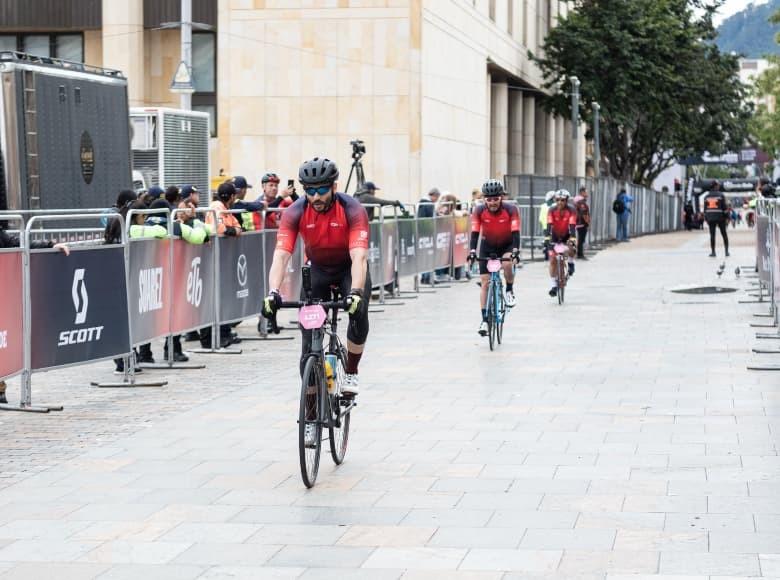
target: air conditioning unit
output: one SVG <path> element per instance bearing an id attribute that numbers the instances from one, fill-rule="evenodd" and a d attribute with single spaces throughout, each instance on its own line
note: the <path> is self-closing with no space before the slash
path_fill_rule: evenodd
<path id="1" fill-rule="evenodd" d="M 171 185 L 193 184 L 201 192 L 209 192 L 209 117 L 207 113 L 156 107 L 152 108 L 130 108 L 130 117 L 132 161 L 133 170 L 141 172 L 144 177 L 147 186 L 158 185 L 164 188 Z"/>

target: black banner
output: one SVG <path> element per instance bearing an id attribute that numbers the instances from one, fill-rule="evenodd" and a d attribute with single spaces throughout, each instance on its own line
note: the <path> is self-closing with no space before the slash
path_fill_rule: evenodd
<path id="1" fill-rule="evenodd" d="M 171 304 L 170 247 L 168 239 L 139 239 L 129 241 L 129 265 L 128 276 L 129 308 L 131 319 L 131 340 L 134 345 L 148 342 L 156 338 L 169 334 L 170 324 L 170 310 Z"/>
<path id="2" fill-rule="evenodd" d="M 181 239 L 172 240 L 174 253 L 172 278 L 173 288 L 173 314 L 171 324 L 171 333 L 178 334 L 212 324 L 215 320 L 214 249 L 214 242 L 202 245 L 191 244 Z"/>
<path id="3" fill-rule="evenodd" d="M 417 251 L 418 269 L 419 272 L 431 272 L 435 267 L 435 239 L 434 218 L 423 218 L 418 219 L 417 242 L 418 253 Z"/>
<path id="4" fill-rule="evenodd" d="M 263 278 L 263 259 L 262 232 L 248 232 L 236 237 L 224 237 L 219 239 L 219 271 L 220 297 L 218 306 L 219 310 L 219 321 L 222 323 L 240 320 L 260 313 L 265 292 Z"/>
<path id="5" fill-rule="evenodd" d="M 400 276 L 407 276 L 419 273 L 417 266 L 416 229 L 415 220 L 412 219 L 398 220 L 398 267 Z"/>
<path id="6" fill-rule="evenodd" d="M 31 354 L 32 370 L 39 370 L 123 355 L 130 351 L 128 324 L 127 291 L 125 276 L 124 248 L 120 246 L 85 250 L 73 249 L 67 258 L 58 252 L 31 252 L 30 265 L 30 282 L 32 350 Z"/>

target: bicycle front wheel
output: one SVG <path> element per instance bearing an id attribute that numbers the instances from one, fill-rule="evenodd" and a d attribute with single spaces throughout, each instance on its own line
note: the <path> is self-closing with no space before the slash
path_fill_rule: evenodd
<path id="1" fill-rule="evenodd" d="M 496 338 L 499 345 L 502 341 L 502 336 L 505 313 L 505 306 L 503 294 L 503 289 L 501 285 L 495 283 L 494 287 L 495 297 L 494 305 L 495 303 L 496 333 Z"/>
<path id="2" fill-rule="evenodd" d="M 303 482 L 307 488 L 313 487 L 316 481 L 319 466 L 322 440 L 322 420 L 320 416 L 321 400 L 323 389 L 323 370 L 319 357 L 312 355 L 307 360 L 303 372 L 298 423 L 300 468 Z M 307 442 L 307 430 L 309 430 L 309 436 Z"/>
<path id="3" fill-rule="evenodd" d="M 336 367 L 334 370 L 334 381 L 337 387 L 336 393 L 329 396 L 329 400 L 331 419 L 329 429 L 329 438 L 331 455 L 333 460 L 336 465 L 340 465 L 343 461 L 346 453 L 349 437 L 350 417 L 351 413 L 347 412 L 340 419 L 339 417 L 342 407 L 349 404 L 349 401 L 344 399 L 340 394 L 341 386 L 344 382 L 346 374 L 346 355 L 343 347 L 337 355 Z"/>
<path id="4" fill-rule="evenodd" d="M 559 257 L 558 262 L 558 273 L 557 296 L 559 305 L 562 305 L 564 302 L 564 297 L 566 281 L 566 271 L 567 265 L 565 260 L 561 257 Z"/>

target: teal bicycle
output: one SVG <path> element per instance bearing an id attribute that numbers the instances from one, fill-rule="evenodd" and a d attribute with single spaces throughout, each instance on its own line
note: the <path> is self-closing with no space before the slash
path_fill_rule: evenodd
<path id="1" fill-rule="evenodd" d="M 502 342 L 503 327 L 506 317 L 507 309 L 504 292 L 503 280 L 500 273 L 502 269 L 502 262 L 511 262 L 513 258 L 499 258 L 493 255 L 489 258 L 477 258 L 481 261 L 487 261 L 487 269 L 490 274 L 487 293 L 487 300 L 486 304 L 489 346 L 491 351 Z"/>

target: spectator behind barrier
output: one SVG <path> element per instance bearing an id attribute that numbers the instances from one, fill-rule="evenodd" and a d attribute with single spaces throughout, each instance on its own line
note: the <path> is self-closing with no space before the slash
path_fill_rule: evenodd
<path id="1" fill-rule="evenodd" d="M 263 198 L 268 209 L 283 209 L 289 206 L 299 198 L 295 188 L 293 180 L 288 181 L 288 186 L 280 192 L 279 187 L 280 179 L 275 173 L 269 172 L 264 175 L 261 180 L 263 192 Z M 269 229 L 278 229 L 280 220 L 280 212 L 274 211 L 269 211 L 266 215 L 265 227 Z"/>
<path id="2" fill-rule="evenodd" d="M 108 225 L 108 214 L 113 213 L 117 213 L 120 209 L 136 200 L 138 196 L 134 190 L 130 189 L 122 189 L 118 195 L 115 204 L 111 207 L 107 209 L 101 217 L 101 224 L 105 229 Z"/>
<path id="3" fill-rule="evenodd" d="M 377 197 L 374 192 L 381 190 L 372 182 L 367 180 L 363 185 L 353 196 L 363 205 L 395 206 L 404 211 L 402 203 L 398 200 L 389 200 Z M 367 207 L 366 210 L 368 215 L 369 221 L 373 220 L 375 216 L 373 207 Z"/>
<path id="4" fill-rule="evenodd" d="M 435 206 L 439 199 L 441 194 L 438 188 L 434 187 L 428 192 L 428 199 L 424 198 L 420 200 L 417 211 L 417 218 L 431 218 L 434 216 Z M 425 284 L 429 284 L 430 282 L 431 272 L 426 272 L 421 275 L 420 283 Z"/>
<path id="5" fill-rule="evenodd" d="M 243 210 L 237 217 L 241 225 L 243 231 L 250 231 L 261 230 L 263 226 L 261 212 L 265 207 L 265 203 L 262 199 L 251 202 L 244 201 L 248 191 L 252 187 L 243 176 L 236 176 L 231 180 L 236 190 L 236 196 L 232 209 Z"/>

